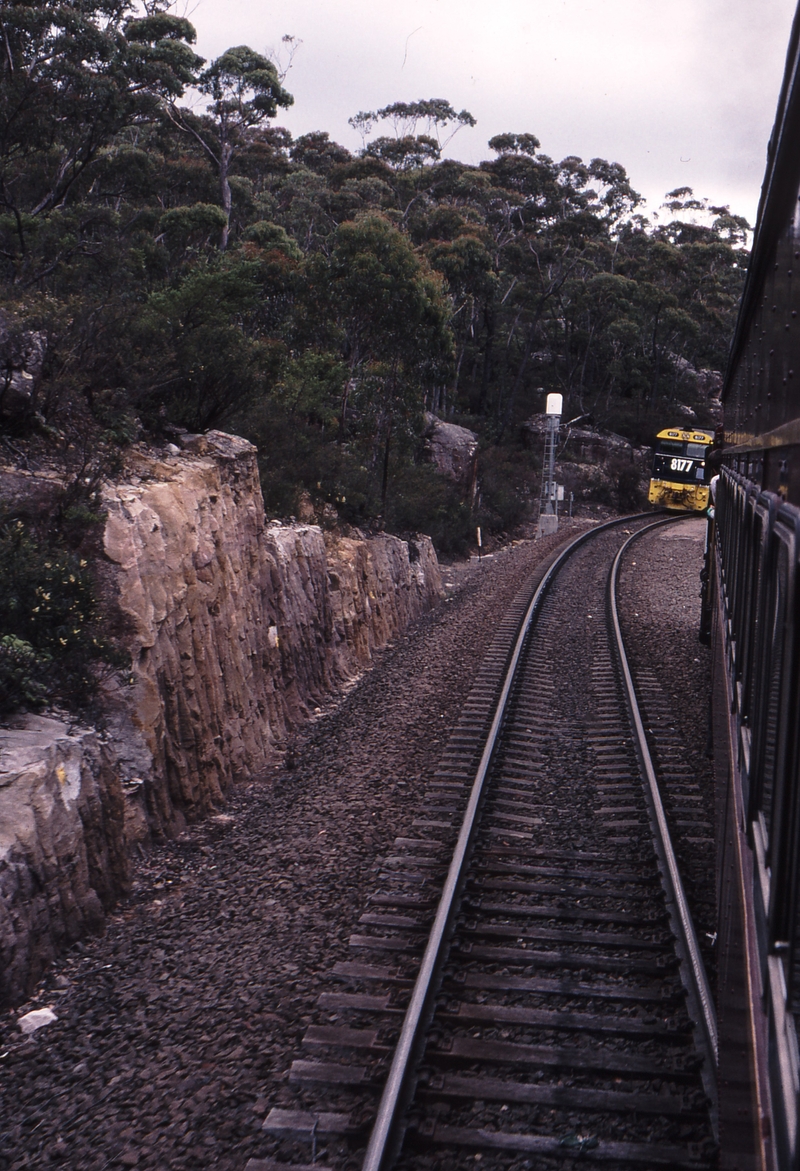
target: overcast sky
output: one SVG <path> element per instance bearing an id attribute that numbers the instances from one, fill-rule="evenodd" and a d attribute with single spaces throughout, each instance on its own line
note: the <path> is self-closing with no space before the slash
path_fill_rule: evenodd
<path id="1" fill-rule="evenodd" d="M 296 135 L 319 129 L 355 151 L 361 142 L 348 125 L 350 115 L 401 100 L 441 97 L 473 113 L 478 126 L 460 131 L 446 153 L 472 163 L 491 156 L 486 141 L 498 132 L 533 132 L 541 141 L 543 151 L 557 159 L 573 153 L 587 160 L 599 156 L 621 163 L 654 210 L 669 189 L 683 186 L 754 219 L 796 0 L 270 0 L 187 0 L 186 12 L 198 30 L 198 51 L 209 60 L 232 45 L 245 44 L 275 57 L 285 34 L 302 40 L 285 83 L 296 103 L 275 120 Z"/>

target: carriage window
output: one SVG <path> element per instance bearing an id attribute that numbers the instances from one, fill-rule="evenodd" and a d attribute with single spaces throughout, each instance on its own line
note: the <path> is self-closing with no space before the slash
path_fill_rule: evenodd
<path id="1" fill-rule="evenodd" d="M 751 549 L 747 584 L 748 614 L 745 620 L 746 644 L 743 650 L 743 668 L 742 672 L 743 694 L 741 709 L 742 720 L 751 725 L 754 702 L 753 691 L 755 671 L 754 656 L 759 593 L 761 588 L 761 553 L 764 537 L 765 521 L 762 512 L 757 509 L 754 514 L 751 541 Z"/>
<path id="2" fill-rule="evenodd" d="M 765 718 L 763 727 L 764 745 L 762 758 L 761 795 L 760 805 L 769 841 L 772 832 L 773 809 L 779 729 L 779 714 L 783 668 L 784 630 L 786 618 L 786 600 L 785 596 L 788 564 L 786 547 L 781 543 L 779 547 L 774 600 L 770 615 L 769 640 L 769 654 L 767 682 L 768 686 L 765 708 Z"/>
<path id="3" fill-rule="evenodd" d="M 706 454 L 706 445 L 704 444 L 690 442 L 686 444 L 686 450 L 685 454 L 690 457 L 697 459 L 704 459 Z"/>

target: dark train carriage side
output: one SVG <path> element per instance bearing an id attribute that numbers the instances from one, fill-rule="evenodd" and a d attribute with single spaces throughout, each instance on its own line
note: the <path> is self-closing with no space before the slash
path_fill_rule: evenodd
<path id="1" fill-rule="evenodd" d="M 713 710 L 715 765 L 718 801 L 720 1089 L 722 1168 L 800 1170 L 800 1059 L 797 1042 L 800 1013 L 800 575 L 800 136 L 800 7 L 790 41 L 786 72 L 770 147 L 752 255 L 723 394 L 725 413 L 725 455 L 716 493 L 716 514 L 709 544 L 715 555 L 707 583 L 708 612 L 713 613 L 714 695 Z"/>
<path id="2" fill-rule="evenodd" d="M 725 406 L 725 434 L 731 468 L 756 485 L 800 506 L 800 279 L 800 80 L 794 76 L 798 65 L 798 19 L 796 15 L 789 48 L 787 67 L 769 152 L 753 249 L 723 393 Z"/>

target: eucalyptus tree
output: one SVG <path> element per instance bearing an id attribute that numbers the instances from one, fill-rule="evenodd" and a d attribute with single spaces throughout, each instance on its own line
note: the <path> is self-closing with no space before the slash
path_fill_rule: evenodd
<path id="1" fill-rule="evenodd" d="M 452 339 L 448 326 L 449 310 L 440 279 L 415 251 L 408 237 L 384 218 L 372 212 L 339 227 L 334 233 L 329 258 L 319 254 L 310 261 L 306 306 L 308 328 L 318 349 L 338 352 L 343 364 L 338 434 L 341 443 L 351 437 L 350 415 L 355 409 L 358 424 L 356 438 L 371 445 L 373 463 L 377 462 L 379 450 L 383 449 L 382 500 L 386 499 L 390 450 L 394 433 L 410 426 L 423 409 L 425 385 L 443 376 L 452 358 Z"/>
<path id="2" fill-rule="evenodd" d="M 463 127 L 476 125 L 476 119 L 465 109 L 459 112 L 445 99 L 429 99 L 412 102 L 395 102 L 376 111 L 363 111 L 349 119 L 349 124 L 361 134 L 363 145 L 362 158 L 383 164 L 394 189 L 398 206 L 405 220 L 420 199 L 426 180 L 426 171 L 440 159 L 443 150 Z M 387 123 L 392 127 L 393 134 L 384 133 L 373 139 L 369 138 L 376 126 Z"/>
<path id="3" fill-rule="evenodd" d="M 218 177 L 220 203 L 227 219 L 220 233 L 219 248 L 224 251 L 228 244 L 232 203 L 230 179 L 231 165 L 234 155 L 252 144 L 254 131 L 276 115 L 279 107 L 288 107 L 293 104 L 293 96 L 284 89 L 276 67 L 272 61 L 246 46 L 229 48 L 199 76 L 197 88 L 211 99 L 205 117 L 198 117 L 170 102 L 168 108 L 176 126 L 194 138 L 212 164 Z"/>
<path id="4" fill-rule="evenodd" d="M 367 147 L 367 137 L 378 122 L 389 122 L 393 127 L 395 140 L 412 139 L 418 136 L 420 126 L 424 127 L 421 136 L 429 141 L 434 140 L 439 155 L 463 126 L 476 126 L 475 118 L 465 109 L 459 112 L 445 99 L 430 99 L 411 102 L 394 102 L 374 112 L 361 112 L 349 119 L 349 124 L 361 134 L 365 151 Z"/>
<path id="5" fill-rule="evenodd" d="M 6 276 L 16 283 L 30 284 L 47 279 L 68 256 L 96 247 L 97 209 L 86 208 L 87 194 L 104 151 L 124 129 L 151 121 L 160 102 L 177 100 L 194 80 L 202 61 L 191 48 L 196 33 L 188 20 L 167 13 L 159 3 L 137 18 L 129 0 L 16 0 L 0 6 L 0 252 Z"/>

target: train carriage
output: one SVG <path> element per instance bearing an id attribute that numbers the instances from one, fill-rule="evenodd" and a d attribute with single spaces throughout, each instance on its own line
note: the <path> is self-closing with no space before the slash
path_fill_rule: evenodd
<path id="1" fill-rule="evenodd" d="M 800 186 L 800 7 L 794 21 L 747 278 L 723 390 L 725 447 L 710 535 L 704 595 L 704 627 L 709 631 L 713 654 L 713 729 L 718 811 L 719 971 L 721 1166 L 728 1171 L 798 1171 L 800 1162 L 800 782 Z"/>

